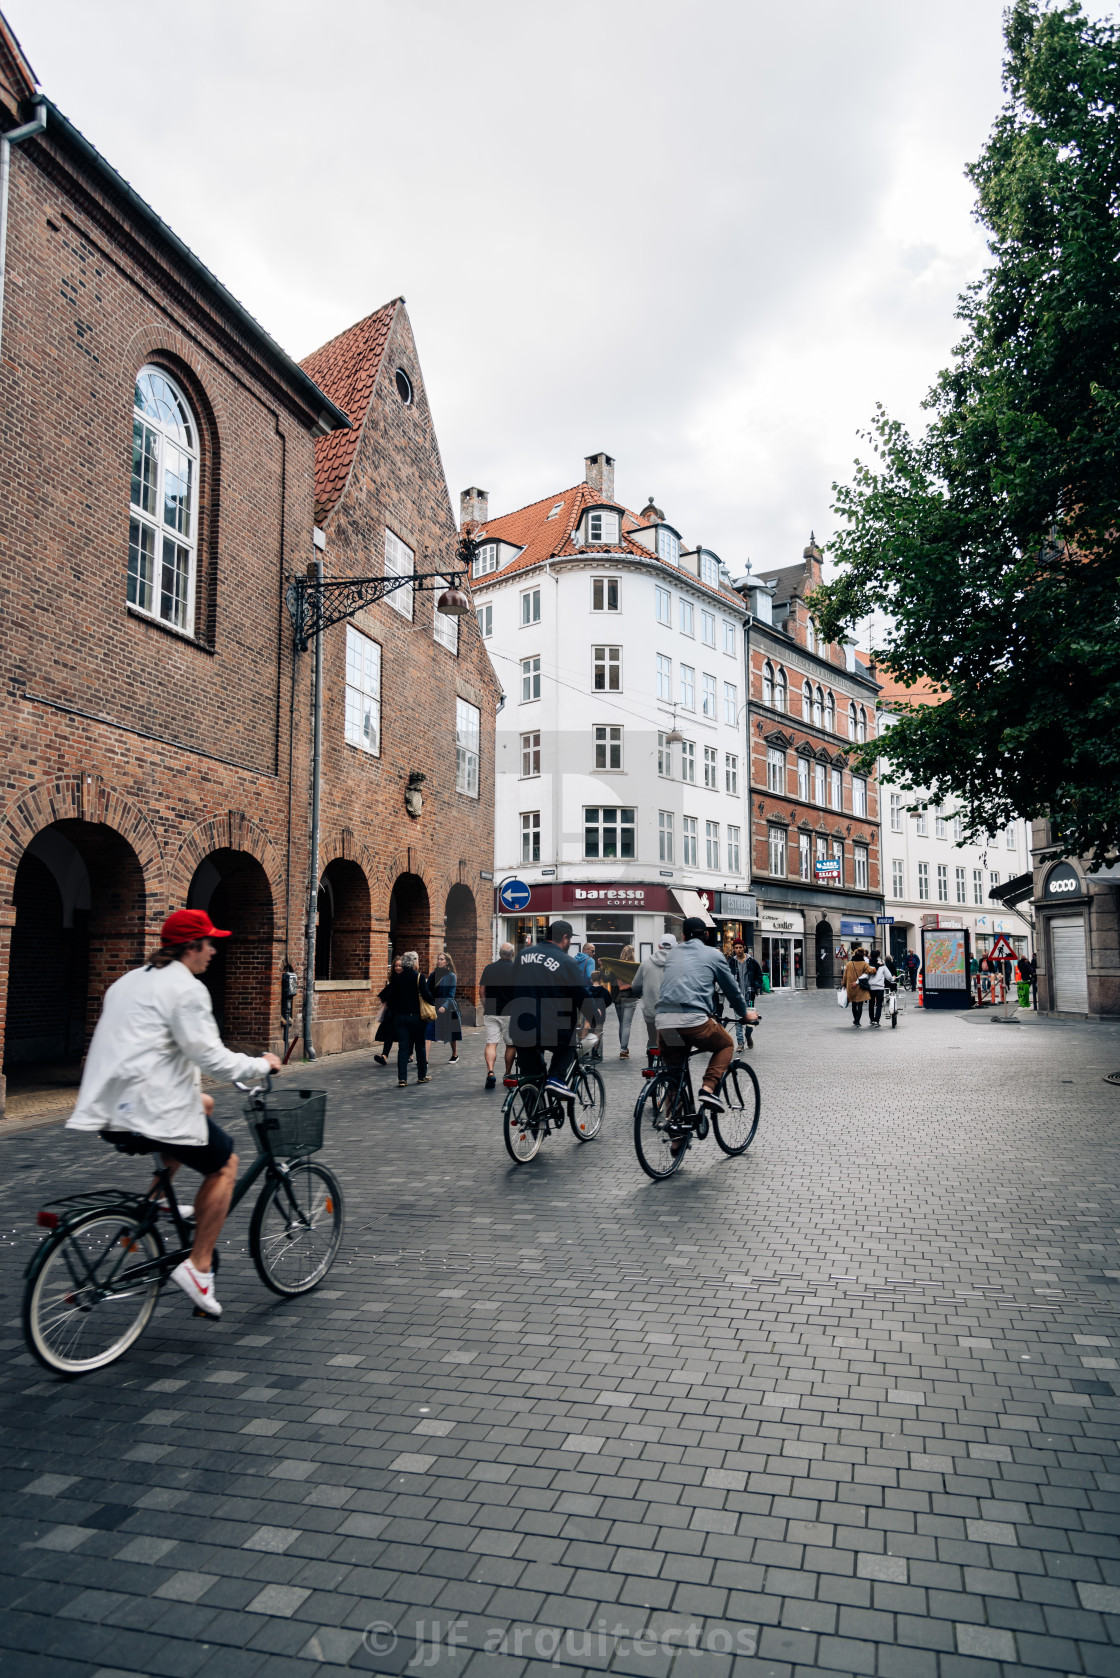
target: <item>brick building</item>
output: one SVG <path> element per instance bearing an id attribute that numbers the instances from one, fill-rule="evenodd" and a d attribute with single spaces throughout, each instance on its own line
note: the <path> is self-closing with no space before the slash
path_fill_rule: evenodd
<path id="1" fill-rule="evenodd" d="M 479 897 L 483 872 L 493 869 L 494 719 L 500 690 L 473 614 L 458 618 L 438 614 L 436 588 L 407 585 L 324 633 L 323 780 L 315 991 L 315 1047 L 329 1051 L 371 1043 L 391 954 L 415 948 L 426 968 L 446 946 L 458 971 L 465 1020 L 472 1020 L 481 949 L 489 950 L 490 884 Z M 327 578 L 450 571 L 459 538 L 405 301 L 397 298 L 307 357 L 302 368 L 352 417 L 353 429 L 322 436 L 316 445 L 315 515 Z"/>
<path id="2" fill-rule="evenodd" d="M 878 685 L 852 643 L 822 645 L 810 621 L 804 598 L 821 579 L 822 555 L 812 540 L 799 564 L 752 576 L 738 585 L 751 608 L 748 656 L 752 879 L 759 915 L 754 950 L 775 989 L 833 986 L 843 954 L 860 938 L 866 943 L 876 935 L 876 917 L 883 913 L 879 797 L 875 776 L 854 776 L 844 752 L 845 744 L 874 737 Z"/>

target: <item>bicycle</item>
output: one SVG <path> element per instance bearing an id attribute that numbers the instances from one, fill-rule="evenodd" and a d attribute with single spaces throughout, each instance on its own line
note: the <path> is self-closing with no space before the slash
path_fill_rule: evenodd
<path id="1" fill-rule="evenodd" d="M 905 1012 L 905 1003 L 902 996 L 901 987 L 897 981 L 894 985 L 888 986 L 885 1002 L 885 1008 L 890 1017 L 891 1030 L 897 1027 L 899 1014 Z"/>
<path id="2" fill-rule="evenodd" d="M 677 1172 L 694 1138 L 701 1141 L 707 1138 L 710 1118 L 696 1107 L 690 1072 L 690 1055 L 702 1052 L 694 1047 L 676 1070 L 659 1063 L 642 1070 L 646 1085 L 636 1103 L 634 1115 L 634 1141 L 639 1164 L 649 1177 L 659 1181 Z M 712 1110 L 711 1124 L 718 1147 L 728 1156 L 740 1156 L 751 1145 L 758 1128 L 761 1105 L 759 1080 L 750 1065 L 737 1059 L 728 1068 L 718 1088 L 724 1108 Z"/>
<path id="3" fill-rule="evenodd" d="M 32 1354 L 49 1369 L 69 1376 L 87 1373 L 116 1361 L 133 1345 L 152 1317 L 160 1290 L 192 1248 L 193 1222 L 184 1219 L 175 1196 L 171 1171 L 159 1159 L 153 1184 L 144 1194 L 118 1189 L 96 1190 L 55 1200 L 39 1211 L 36 1224 L 49 1231 L 27 1266 L 23 1308 L 23 1331 Z M 287 1092 L 270 1100 L 271 1076 L 258 1086 L 236 1085 L 250 1097 L 244 1110 L 259 1151 L 235 1184 L 230 1210 L 240 1203 L 260 1176 L 266 1178 L 249 1221 L 249 1250 L 261 1281 L 272 1292 L 287 1298 L 307 1293 L 321 1282 L 337 1258 L 344 1227 L 344 1201 L 338 1180 L 329 1169 L 308 1157 L 322 1146 L 326 1095 L 311 1091 Z M 159 1153 L 159 1144 L 123 1132 L 131 1152 Z M 169 1213 L 174 1232 L 173 1251 L 167 1251 L 164 1238 Z"/>
<path id="4" fill-rule="evenodd" d="M 576 1097 L 573 1103 L 546 1091 L 547 1073 L 510 1076 L 503 1080 L 508 1092 L 502 1110 L 505 1147 L 515 1164 L 528 1163 L 536 1156 L 545 1137 L 553 1131 L 560 1132 L 567 1121 L 579 1142 L 591 1141 L 599 1134 L 605 1110 L 605 1087 L 598 1071 L 588 1063 L 590 1051 L 578 1050 L 565 1081 Z"/>

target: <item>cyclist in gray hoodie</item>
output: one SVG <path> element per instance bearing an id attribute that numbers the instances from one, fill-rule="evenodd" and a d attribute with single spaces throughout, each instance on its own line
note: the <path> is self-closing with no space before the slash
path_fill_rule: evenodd
<path id="1" fill-rule="evenodd" d="M 723 1106 L 717 1091 L 734 1053 L 733 1039 L 710 1014 L 713 987 L 718 984 L 730 1000 L 737 1015 L 753 1025 L 759 1017 L 749 1010 L 722 951 L 707 944 L 705 922 L 691 917 L 683 922 L 684 942 L 668 953 L 656 1006 L 656 1018 L 662 1055 L 667 1067 L 679 1066 L 694 1045 L 712 1051 L 699 1094 L 700 1105 L 715 1108 Z"/>

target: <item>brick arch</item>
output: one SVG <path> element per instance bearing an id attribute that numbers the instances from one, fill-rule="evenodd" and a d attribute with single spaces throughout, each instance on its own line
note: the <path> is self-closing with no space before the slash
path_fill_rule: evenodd
<path id="1" fill-rule="evenodd" d="M 352 828 L 338 828 L 321 835 L 319 851 L 319 876 L 320 880 L 330 862 L 340 859 L 355 862 L 364 872 L 372 894 L 375 882 L 381 881 L 384 869 L 381 863 L 364 843 L 358 842 Z M 388 890 L 392 888 L 393 875 L 387 881 Z"/>
<path id="2" fill-rule="evenodd" d="M 11 905 L 15 875 L 26 848 L 36 834 L 58 822 L 79 821 L 108 827 L 125 839 L 136 855 L 143 874 L 148 926 L 158 928 L 165 916 L 168 897 L 168 873 L 154 829 L 142 809 L 97 776 L 75 774 L 40 783 L 28 789 L 0 815 L 0 903 Z"/>
<path id="3" fill-rule="evenodd" d="M 122 350 L 119 376 L 130 392 L 136 374 L 145 363 L 165 360 L 176 365 L 186 373 L 188 383 L 202 398 L 220 431 L 228 430 L 229 418 L 223 398 L 214 388 L 214 364 L 202 354 L 195 342 L 174 328 L 152 324 L 139 327 Z"/>
<path id="4" fill-rule="evenodd" d="M 179 908 L 185 904 L 191 881 L 200 863 L 213 852 L 226 850 L 247 852 L 260 863 L 267 877 L 275 902 L 283 902 L 283 874 L 277 850 L 263 828 L 241 811 L 228 811 L 198 823 L 184 839 L 168 872 L 169 896 Z"/>
<path id="5" fill-rule="evenodd" d="M 429 899 L 434 902 L 442 887 L 445 896 L 451 881 L 435 874 L 434 870 L 414 854 L 410 860 L 408 850 L 388 855 L 383 861 L 378 872 L 390 891 L 398 875 L 410 873 L 419 877 L 424 883 L 429 895 Z"/>

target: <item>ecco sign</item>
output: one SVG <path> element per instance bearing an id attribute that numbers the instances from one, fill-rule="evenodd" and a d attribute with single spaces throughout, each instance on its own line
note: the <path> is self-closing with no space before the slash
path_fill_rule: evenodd
<path id="1" fill-rule="evenodd" d="M 1070 863 L 1063 862 L 1056 865 L 1047 877 L 1043 890 L 1043 896 L 1045 900 L 1069 898 L 1082 896 L 1084 888 L 1080 876 Z"/>

